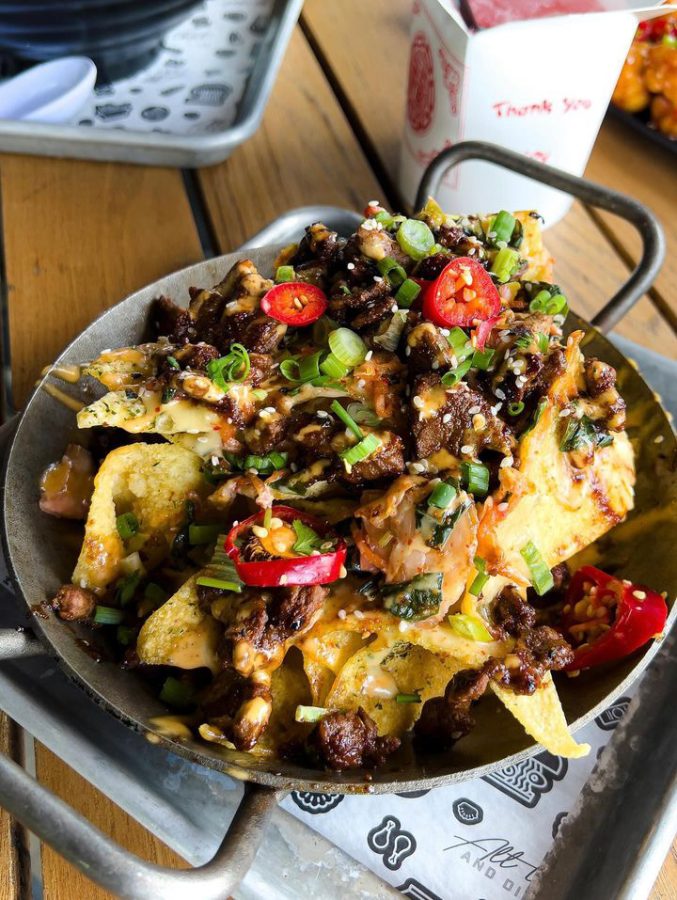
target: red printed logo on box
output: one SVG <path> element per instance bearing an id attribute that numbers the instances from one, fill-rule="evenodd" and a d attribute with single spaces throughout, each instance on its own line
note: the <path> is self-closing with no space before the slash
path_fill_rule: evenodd
<path id="1" fill-rule="evenodd" d="M 442 68 L 444 83 L 449 96 L 450 111 L 452 115 L 457 116 L 459 111 L 459 90 L 461 82 L 461 71 L 444 46 L 440 46 L 439 51 L 439 55 Z"/>
<path id="2" fill-rule="evenodd" d="M 417 31 L 412 41 L 410 57 L 407 108 L 407 115 L 409 123 L 413 131 L 420 134 L 426 131 L 431 124 L 435 105 L 435 87 L 432 50 L 424 33 Z"/>

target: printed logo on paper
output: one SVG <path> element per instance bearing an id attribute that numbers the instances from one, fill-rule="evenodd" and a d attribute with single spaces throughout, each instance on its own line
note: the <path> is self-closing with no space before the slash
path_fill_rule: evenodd
<path id="1" fill-rule="evenodd" d="M 630 698 L 624 697 L 618 700 L 594 719 L 599 728 L 605 731 L 610 731 L 615 729 L 621 720 L 627 709 L 630 702 Z"/>
<path id="2" fill-rule="evenodd" d="M 422 134 L 429 128 L 432 121 L 435 104 L 435 85 L 432 50 L 424 32 L 417 32 L 412 41 L 410 55 L 407 106 L 407 115 L 408 121 L 413 131 L 418 134 Z"/>
<path id="3" fill-rule="evenodd" d="M 457 62 L 452 57 L 445 47 L 441 46 L 438 51 L 443 75 L 443 81 L 448 94 L 450 111 L 453 116 L 458 116 L 460 106 L 459 101 L 459 97 L 461 82 L 461 70 Z"/>
<path id="4" fill-rule="evenodd" d="M 336 808 L 344 799 L 344 795 L 324 793 L 316 793 L 293 791 L 291 797 L 294 803 L 302 810 L 312 815 L 316 815 L 326 813 Z"/>
<path id="5" fill-rule="evenodd" d="M 400 892 L 413 900 L 441 900 L 443 899 L 417 880 L 413 878 L 409 878 L 401 885 L 396 889 Z"/>
<path id="6" fill-rule="evenodd" d="M 563 811 L 558 813 L 553 822 L 552 827 L 552 836 L 554 840 L 558 833 L 563 822 L 566 818 L 569 812 Z"/>
<path id="7" fill-rule="evenodd" d="M 411 799 L 415 799 L 424 796 L 429 793 L 429 789 L 424 789 L 426 790 L 421 790 L 399 793 L 395 795 L 402 798 Z"/>
<path id="8" fill-rule="evenodd" d="M 484 776 L 483 780 L 522 805 L 528 808 L 535 808 L 542 795 L 548 793 L 556 782 L 562 781 L 568 770 L 567 760 L 554 756 L 546 751 L 515 765 L 509 766 L 496 773 Z"/>
<path id="9" fill-rule="evenodd" d="M 460 823 L 467 825 L 473 825 L 481 823 L 483 819 L 483 811 L 481 807 L 473 801 L 466 798 L 459 798 L 452 804 L 452 810 L 455 817 Z"/>
<path id="10" fill-rule="evenodd" d="M 373 852 L 382 856 L 384 865 L 392 871 L 399 870 L 404 860 L 414 853 L 417 845 L 413 834 L 402 829 L 400 821 L 396 817 L 388 815 L 383 818 L 380 824 L 368 833 L 367 842 L 369 847 Z"/>

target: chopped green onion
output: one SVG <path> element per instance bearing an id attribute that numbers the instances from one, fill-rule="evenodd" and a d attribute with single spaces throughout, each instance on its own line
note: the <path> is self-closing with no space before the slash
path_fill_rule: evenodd
<path id="1" fill-rule="evenodd" d="M 527 350 L 532 346 L 535 337 L 532 332 L 528 332 L 516 338 L 515 345 L 517 348 Z"/>
<path id="2" fill-rule="evenodd" d="M 459 613 L 448 616 L 448 621 L 454 631 L 460 636 L 469 640 L 481 642 L 488 642 L 493 641 L 493 637 L 484 624 L 478 617 L 466 614 Z"/>
<path id="3" fill-rule="evenodd" d="M 191 523 L 189 526 L 189 543 L 193 546 L 214 543 L 223 527 L 219 524 L 206 524 L 200 525 Z"/>
<path id="4" fill-rule="evenodd" d="M 172 387 L 165 387 L 162 392 L 161 399 L 161 404 L 166 404 L 170 402 L 174 397 L 176 393 L 176 389 Z"/>
<path id="5" fill-rule="evenodd" d="M 166 601 L 168 596 L 166 591 L 156 583 L 149 582 L 144 589 L 144 597 L 157 606 L 161 605 Z"/>
<path id="6" fill-rule="evenodd" d="M 566 297 L 559 292 L 552 294 L 547 290 L 541 290 L 531 301 L 529 305 L 530 312 L 541 312 L 550 315 L 557 315 L 564 314 L 568 307 L 567 301 Z"/>
<path id="7" fill-rule="evenodd" d="M 469 493 L 473 494 L 477 497 L 485 497 L 488 491 L 490 474 L 489 469 L 481 463 L 475 462 L 463 462 L 461 465 L 461 472 L 463 481 Z"/>
<path id="8" fill-rule="evenodd" d="M 121 606 L 126 606 L 133 598 L 140 580 L 140 571 L 134 571 L 117 582 L 116 589 L 116 598 Z"/>
<path id="9" fill-rule="evenodd" d="M 320 365 L 321 371 L 332 378 L 339 379 L 343 378 L 347 375 L 349 371 L 348 367 L 341 363 L 333 353 L 329 353 L 325 358 Z"/>
<path id="10" fill-rule="evenodd" d="M 293 266 L 287 265 L 277 267 L 275 278 L 276 283 L 292 282 L 296 281 L 296 274 Z"/>
<path id="11" fill-rule="evenodd" d="M 516 222 L 515 216 L 505 210 L 501 210 L 494 218 L 491 222 L 488 231 L 488 235 L 491 234 L 490 243 L 497 244 L 504 241 L 507 244 L 512 236 Z"/>
<path id="12" fill-rule="evenodd" d="M 169 706 L 183 708 L 191 705 L 194 701 L 194 690 L 191 686 L 186 684 L 173 676 L 168 676 L 163 685 L 159 696 L 161 700 Z"/>
<path id="13" fill-rule="evenodd" d="M 469 593 L 475 596 L 479 596 L 490 576 L 486 571 L 486 564 L 484 560 L 479 557 L 475 557 L 474 562 L 477 572 L 476 576 L 469 588 Z"/>
<path id="14" fill-rule="evenodd" d="M 322 355 L 322 351 L 317 351 L 311 355 L 303 357 L 299 359 L 299 380 L 303 383 L 311 382 L 320 376 L 320 358 Z"/>
<path id="15" fill-rule="evenodd" d="M 466 332 L 459 327 L 453 327 L 447 337 L 448 342 L 458 360 L 461 361 L 472 355 L 475 351 Z"/>
<path id="16" fill-rule="evenodd" d="M 224 550 L 225 535 L 220 535 L 218 539 L 210 562 L 203 572 L 196 580 L 196 585 L 240 593 L 243 584 L 232 561 Z"/>
<path id="17" fill-rule="evenodd" d="M 233 343 L 228 354 L 218 359 L 209 361 L 207 365 L 207 376 L 219 387 L 223 390 L 227 390 L 228 383 L 236 383 L 244 381 L 249 374 L 251 366 L 249 354 L 246 348 L 242 344 Z"/>
<path id="18" fill-rule="evenodd" d="M 131 511 L 117 516 L 116 521 L 116 527 L 119 535 L 122 540 L 127 540 L 137 534 L 139 530 L 139 523 L 137 518 Z"/>
<path id="19" fill-rule="evenodd" d="M 346 467 L 350 467 L 366 459 L 376 451 L 381 445 L 381 440 L 375 435 L 370 433 L 357 444 L 342 452 L 339 455 L 343 460 Z"/>
<path id="20" fill-rule="evenodd" d="M 496 277 L 499 283 L 504 283 L 508 281 L 511 276 L 516 270 L 519 264 L 519 255 L 517 251 L 509 247 L 504 247 L 499 250 L 495 257 L 491 267 L 491 271 Z"/>
<path id="21" fill-rule="evenodd" d="M 486 371 L 489 367 L 495 354 L 495 350 L 489 348 L 482 350 L 475 350 L 472 357 L 471 367 L 479 370 Z"/>
<path id="22" fill-rule="evenodd" d="M 119 625 L 116 632 L 116 639 L 119 644 L 126 647 L 133 643 L 137 634 L 137 629 L 131 626 Z"/>
<path id="23" fill-rule="evenodd" d="M 336 358 L 345 365 L 352 368 L 363 362 L 367 352 L 367 347 L 361 337 L 353 331 L 347 328 L 341 327 L 331 332 L 328 336 L 328 341 L 330 349 Z"/>
<path id="24" fill-rule="evenodd" d="M 532 541 L 529 541 L 520 552 L 530 571 L 532 584 L 538 595 L 541 596 L 554 587 L 554 582 L 552 574 L 539 551 Z"/>
<path id="25" fill-rule="evenodd" d="M 179 369 L 180 367 L 179 363 L 178 362 L 174 356 L 170 355 L 166 358 L 169 366 L 174 369 Z"/>
<path id="26" fill-rule="evenodd" d="M 330 713 L 328 709 L 321 707 L 313 706 L 297 705 L 295 712 L 295 721 L 301 723 L 316 723 Z"/>
<path id="27" fill-rule="evenodd" d="M 376 414 L 372 408 L 361 402 L 356 401 L 349 404 L 347 408 L 348 414 L 358 423 L 373 427 L 381 426 L 382 420 Z"/>
<path id="28" fill-rule="evenodd" d="M 537 344 L 540 352 L 545 354 L 548 350 L 550 341 L 548 335 L 542 332 L 537 332 L 536 335 Z"/>
<path id="29" fill-rule="evenodd" d="M 398 693 L 395 698 L 397 703 L 411 704 L 412 703 L 421 703 L 422 701 L 420 695 L 417 693 Z"/>
<path id="30" fill-rule="evenodd" d="M 509 403 L 507 407 L 508 414 L 511 416 L 517 416 L 521 414 L 525 407 L 525 403 L 520 401 Z"/>
<path id="31" fill-rule="evenodd" d="M 208 576 L 199 576 L 196 580 L 197 585 L 225 591 L 241 592 L 241 585 L 234 582 L 219 578 Z"/>
<path id="32" fill-rule="evenodd" d="M 243 471 L 255 470 L 257 474 L 270 474 L 274 471 L 284 468 L 288 459 L 288 453 L 284 452 L 273 451 L 265 456 L 249 454 L 243 458 L 231 453 L 226 453 L 226 458 L 234 470 Z"/>
<path id="33" fill-rule="evenodd" d="M 266 399 L 268 391 L 261 389 L 255 389 L 251 392 L 255 399 L 260 402 Z"/>
<path id="34" fill-rule="evenodd" d="M 400 286 L 395 295 L 395 300 L 398 306 L 406 309 L 410 308 L 414 301 L 421 292 L 421 286 L 411 279 L 407 278 Z"/>
<path id="35" fill-rule="evenodd" d="M 318 535 L 316 531 L 298 519 L 293 519 L 292 526 L 296 535 L 296 540 L 292 548 L 294 552 L 301 556 L 310 556 L 314 550 L 319 550 L 325 539 Z"/>
<path id="36" fill-rule="evenodd" d="M 387 257 L 377 262 L 377 267 L 381 275 L 387 278 L 392 286 L 397 287 L 403 283 L 407 279 L 407 274 L 404 268 L 400 265 L 391 257 Z"/>
<path id="37" fill-rule="evenodd" d="M 465 376 L 472 366 L 472 359 L 467 357 L 460 365 L 444 374 L 441 379 L 442 384 L 446 386 L 454 386 Z"/>
<path id="38" fill-rule="evenodd" d="M 448 507 L 455 497 L 457 493 L 456 487 L 452 484 L 448 482 L 439 482 L 428 497 L 428 506 L 433 506 L 437 508 L 444 509 Z"/>
<path id="39" fill-rule="evenodd" d="M 394 223 L 394 219 L 393 215 L 385 210 L 380 210 L 375 216 L 371 217 L 376 221 L 382 224 L 385 228 L 389 228 Z"/>
<path id="40" fill-rule="evenodd" d="M 124 612 L 120 609 L 104 606 L 97 605 L 95 609 L 94 622 L 101 625 L 118 625 L 124 620 Z"/>
<path id="41" fill-rule="evenodd" d="M 295 358 L 289 358 L 281 361 L 279 365 L 280 371 L 285 378 L 290 381 L 296 382 L 300 381 L 299 372 L 299 361 Z"/>
<path id="42" fill-rule="evenodd" d="M 360 441 L 364 438 L 364 434 L 362 430 L 343 406 L 336 400 L 334 400 L 330 407 L 354 435 Z"/>
<path id="43" fill-rule="evenodd" d="M 425 222 L 414 219 L 406 219 L 400 226 L 396 234 L 396 238 L 402 250 L 414 260 L 419 260 L 426 257 L 435 244 L 435 239 L 433 233 Z"/>
<path id="44" fill-rule="evenodd" d="M 326 345 L 329 333 L 337 328 L 337 324 L 326 315 L 320 317 L 313 325 L 312 333 L 313 343 L 317 346 L 324 346 Z M 349 289 L 347 293 L 351 293 Z"/>

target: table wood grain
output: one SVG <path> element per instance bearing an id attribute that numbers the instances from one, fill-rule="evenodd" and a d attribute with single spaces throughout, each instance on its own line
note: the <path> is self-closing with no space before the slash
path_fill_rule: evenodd
<path id="1" fill-rule="evenodd" d="M 396 177 L 404 105 L 409 0 L 344 0 L 340 4 L 306 0 L 301 26 L 295 31 L 259 132 L 224 163 L 200 171 L 193 177 L 214 250 L 226 253 L 289 207 L 322 202 L 360 209 L 367 199 L 378 198 L 399 206 Z M 15 403 L 23 402 L 40 369 L 96 315 L 131 291 L 165 273 L 200 259 L 203 252 L 182 173 L 178 170 L 0 155 L 0 175 L 9 350 Z M 628 273 L 638 249 L 632 233 L 577 203 L 565 220 L 548 232 L 547 241 L 557 260 L 557 276 L 576 308 L 588 316 L 601 306 Z M 677 227 L 669 214 L 675 175 L 665 160 L 655 164 L 656 149 L 613 125 L 605 125 L 590 162 L 590 176 L 640 197 L 665 217 L 673 267 L 677 252 Z M 163 864 L 182 865 L 180 859 L 44 747 L 36 747 L 37 777 L 118 841 L 141 856 Z M 647 346 L 677 357 L 670 276 L 676 273 L 669 267 L 647 297 L 643 298 L 618 331 Z M 0 900 L 17 900 L 29 897 L 26 844 L 19 829 L 0 811 Z M 113 896 L 95 886 L 46 847 L 41 854 L 44 895 L 47 900 L 101 899 Z M 666 900 L 677 894 L 677 861 L 671 854 L 654 889 L 653 900 Z M 18 730 L 0 715 L 0 748 L 19 755 Z M 648 184 L 642 172 L 660 172 L 659 184 Z"/>

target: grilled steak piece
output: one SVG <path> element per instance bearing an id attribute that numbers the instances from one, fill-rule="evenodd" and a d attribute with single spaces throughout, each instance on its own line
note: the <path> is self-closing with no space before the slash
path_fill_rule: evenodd
<path id="1" fill-rule="evenodd" d="M 250 680 L 244 677 L 233 669 L 228 669 L 218 675 L 209 688 L 200 708 L 201 716 L 211 725 L 219 729 L 228 740 L 239 750 L 249 750 L 255 745 L 267 726 L 272 708 L 272 699 L 268 685 Z"/>
<path id="2" fill-rule="evenodd" d="M 383 764 L 389 756 L 400 747 L 400 739 L 393 736 L 378 737 L 377 726 L 361 706 L 357 711 L 333 712 L 320 721 L 309 737 L 308 744 L 317 754 L 327 768 L 337 770 L 361 767 L 374 768 Z"/>
<path id="3" fill-rule="evenodd" d="M 96 596 L 92 591 L 72 584 L 68 584 L 61 587 L 52 601 L 52 606 L 61 620 L 69 621 L 90 619 L 96 607 Z"/>
<path id="4" fill-rule="evenodd" d="M 501 638 L 507 635 L 517 636 L 524 631 L 533 627 L 536 620 L 535 610 L 521 597 L 514 586 L 508 585 L 501 592 L 494 603 L 492 611 L 494 621 L 500 633 Z"/>
<path id="5" fill-rule="evenodd" d="M 404 442 L 400 436 L 391 432 L 379 432 L 382 442 L 381 446 L 366 459 L 352 465 L 349 473 L 342 461 L 337 461 L 336 470 L 338 477 L 351 484 L 355 484 L 387 478 L 394 478 L 405 472 L 405 451 Z"/>

